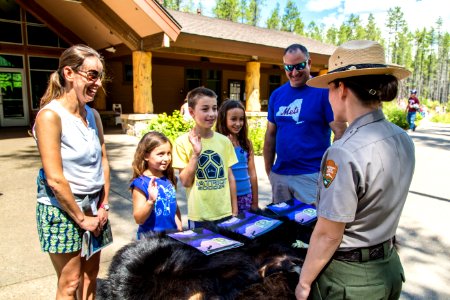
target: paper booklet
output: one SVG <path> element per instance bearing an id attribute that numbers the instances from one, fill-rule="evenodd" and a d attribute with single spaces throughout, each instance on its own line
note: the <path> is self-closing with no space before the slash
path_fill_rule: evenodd
<path id="1" fill-rule="evenodd" d="M 217 225 L 221 228 L 240 234 L 248 238 L 253 239 L 273 229 L 282 224 L 282 221 L 244 211 L 245 212 L 241 213 L 236 217 L 232 217 L 232 218 L 218 224 Z"/>
<path id="2" fill-rule="evenodd" d="M 291 200 L 284 202 L 276 204 L 269 204 L 266 208 L 270 210 L 279 216 L 284 216 L 291 220 L 293 220 L 301 224 L 308 224 L 317 220 L 317 213 L 315 205 L 307 204 L 303 203 L 296 199 L 291 199 Z"/>
<path id="3" fill-rule="evenodd" d="M 82 239 L 82 243 L 81 256 L 86 257 L 86 261 L 93 255 L 113 242 L 113 238 L 110 224 L 108 220 L 101 233 L 98 237 L 95 237 L 93 233 L 88 231 L 84 232 Z"/>
<path id="4" fill-rule="evenodd" d="M 191 246 L 200 251 L 206 255 L 214 254 L 215 253 L 226 250 L 242 246 L 243 243 L 236 241 L 204 228 L 195 228 L 195 229 L 179 232 L 166 234 L 170 237 L 190 246 Z"/>

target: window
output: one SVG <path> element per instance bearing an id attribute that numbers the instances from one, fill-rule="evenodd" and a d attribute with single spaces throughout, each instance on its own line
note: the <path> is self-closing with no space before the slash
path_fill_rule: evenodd
<path id="1" fill-rule="evenodd" d="M 35 18 L 30 14 L 26 12 L 27 26 L 27 42 L 29 45 L 46 46 L 53 47 L 66 48 L 70 46 L 61 39 L 52 31 L 44 24 Z"/>
<path id="2" fill-rule="evenodd" d="M 189 92 L 191 90 L 202 85 L 202 71 L 199 69 L 186 69 L 186 77 L 185 75 L 186 81 L 186 87 Z"/>
<path id="3" fill-rule="evenodd" d="M 124 69 L 124 82 L 131 83 L 133 80 L 133 68 L 131 64 L 125 64 L 123 65 Z"/>
<path id="4" fill-rule="evenodd" d="M 221 71 L 215 70 L 208 70 L 207 77 L 207 82 L 206 87 L 214 91 L 215 91 L 218 96 L 220 102 L 221 88 Z"/>
<path id="5" fill-rule="evenodd" d="M 243 101 L 245 101 L 244 96 L 245 89 L 245 85 L 244 81 L 240 80 L 229 80 L 228 83 L 229 95 L 229 99 Z"/>
<path id="6" fill-rule="evenodd" d="M 269 78 L 269 98 L 270 96 L 274 90 L 281 86 L 281 76 L 279 75 L 270 75 Z"/>
<path id="7" fill-rule="evenodd" d="M 21 23 L 21 7 L 14 1 L 0 1 L 0 25 L 1 31 L 0 38 L 0 42 L 19 44 L 23 44 L 22 26 Z M 25 15 L 26 20 L 27 40 L 27 45 L 47 46 L 52 47 L 67 48 L 70 46 L 44 24 L 37 19 L 32 15 L 26 12 Z"/>
<path id="8" fill-rule="evenodd" d="M 5 68 L 19 68 L 19 69 L 23 68 L 23 58 L 22 56 L 14 55 L 10 55 L 0 54 L 0 67 Z"/>
<path id="9" fill-rule="evenodd" d="M 1 27 L 0 41 L 9 43 L 22 44 L 21 18 L 20 13 L 20 6 L 13 1 L 0 1 L 0 29 Z"/>
<path id="10" fill-rule="evenodd" d="M 59 62 L 58 58 L 31 57 L 30 57 L 29 56 L 31 94 L 32 109 L 39 109 L 40 99 L 43 95 L 47 87 L 50 76 L 54 71 L 58 69 Z"/>

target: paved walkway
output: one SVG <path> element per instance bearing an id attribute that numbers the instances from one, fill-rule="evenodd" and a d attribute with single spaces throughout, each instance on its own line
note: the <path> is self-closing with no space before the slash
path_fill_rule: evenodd
<path id="1" fill-rule="evenodd" d="M 448 271 L 450 267 L 450 236 L 448 232 L 450 209 L 448 171 L 450 160 L 448 153 L 450 137 L 450 126 L 431 126 L 420 128 L 412 135 L 417 147 L 417 166 L 411 190 L 399 228 L 398 234 L 402 249 L 401 255 L 406 271 L 407 280 L 401 299 L 450 299 L 450 275 Z M 0 299 L 53 299 L 55 294 L 56 277 L 48 255 L 40 251 L 35 225 L 35 177 L 40 164 L 39 156 L 34 140 L 28 136 L 25 128 L 8 129 L 0 128 L 0 163 L 2 174 L 0 185 L 0 269 Z M 115 252 L 134 238 L 136 226 L 132 217 L 132 206 L 128 185 L 131 174 L 130 166 L 138 138 L 121 134 L 117 131 L 109 131 L 105 137 L 111 168 L 112 187 L 110 200 L 112 207 L 110 215 L 115 243 L 102 252 L 100 280 L 106 275 L 108 266 Z M 261 208 L 270 202 L 270 186 L 265 174 L 262 157 L 256 157 Z M 186 223 L 186 204 L 183 187 L 178 187 L 178 199 L 183 215 L 183 222 Z"/>

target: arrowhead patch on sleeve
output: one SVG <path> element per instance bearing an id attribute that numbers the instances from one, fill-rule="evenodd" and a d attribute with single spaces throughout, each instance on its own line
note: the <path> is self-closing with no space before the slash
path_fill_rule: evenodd
<path id="1" fill-rule="evenodd" d="M 328 160 L 327 159 L 325 168 L 326 169 L 322 170 L 323 179 L 323 183 L 326 189 L 327 188 L 331 185 L 331 184 L 336 176 L 338 171 L 338 167 L 333 160 Z"/>

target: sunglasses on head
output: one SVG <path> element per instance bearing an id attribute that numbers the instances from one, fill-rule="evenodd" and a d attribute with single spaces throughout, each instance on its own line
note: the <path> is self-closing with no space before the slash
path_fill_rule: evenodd
<path id="1" fill-rule="evenodd" d="M 284 67 L 285 71 L 290 72 L 291 72 L 295 69 L 294 68 L 298 71 L 300 71 L 306 68 L 307 64 L 307 59 L 306 61 L 296 64 L 292 65 L 286 64 L 284 64 Z"/>
<path id="2" fill-rule="evenodd" d="M 89 80 L 87 81 L 97 81 L 98 79 L 102 80 L 104 76 L 104 74 L 103 72 L 99 72 L 95 70 L 81 71 L 83 70 L 78 70 L 75 72 L 80 73 L 84 73 L 83 76 Z"/>

